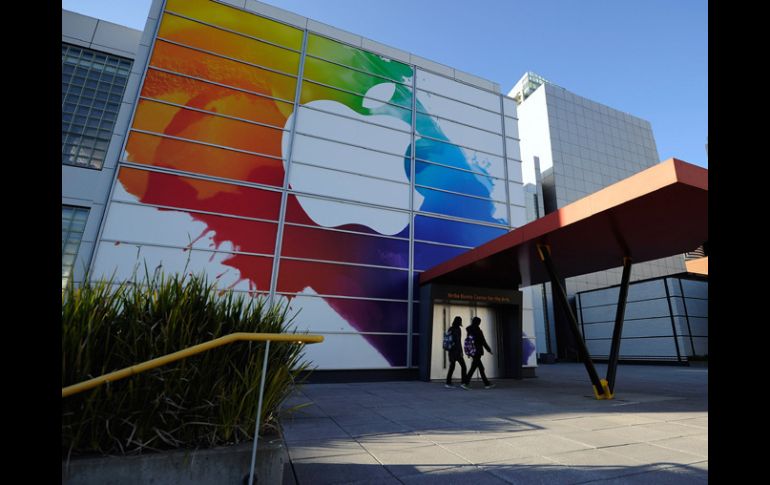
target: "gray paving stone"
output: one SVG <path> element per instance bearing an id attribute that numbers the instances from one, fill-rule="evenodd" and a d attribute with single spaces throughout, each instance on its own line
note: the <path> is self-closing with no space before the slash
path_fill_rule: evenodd
<path id="1" fill-rule="evenodd" d="M 492 462 L 500 462 L 504 461 L 513 462 L 522 458 L 531 457 L 532 453 L 525 449 L 508 445 L 501 440 L 494 440 L 452 443 L 441 445 L 445 448 L 462 457 L 473 464 L 480 464 Z"/>
<path id="2" fill-rule="evenodd" d="M 629 457 L 637 461 L 654 465 L 675 465 L 695 463 L 704 460 L 703 456 L 683 452 L 646 443 L 635 444 L 606 448 L 601 450 L 612 455 Z"/>
<path id="3" fill-rule="evenodd" d="M 536 455 L 540 455 L 545 456 L 574 451 L 592 449 L 592 446 L 580 442 L 554 435 L 545 436 L 531 435 L 511 438 L 500 440 L 505 444 L 519 449 L 527 453 L 531 456 Z"/>
<path id="4" fill-rule="evenodd" d="M 356 481 L 377 480 L 386 480 L 393 477 L 388 471 L 368 453 L 355 454 L 327 457 L 319 457 L 292 461 L 297 478 L 298 484 L 329 485 Z"/>
<path id="5" fill-rule="evenodd" d="M 431 445 L 395 451 L 373 451 L 372 455 L 379 461 L 394 475 L 398 477 L 423 473 L 454 467 L 460 465 L 469 465 L 470 463 L 452 452 L 438 445 Z"/>
<path id="6" fill-rule="evenodd" d="M 398 478 L 403 483 L 409 485 L 413 484 L 418 485 L 426 484 L 449 485 L 493 485 L 506 484 L 508 482 L 474 466 L 459 466 L 422 474 L 405 476 Z"/>
<path id="7" fill-rule="evenodd" d="M 291 460 L 299 460 L 309 458 L 325 457 L 342 455 L 347 454 L 358 454 L 368 452 L 359 443 L 345 439 L 339 439 L 335 440 L 323 439 L 325 440 L 300 441 L 292 442 L 288 449 Z"/>
<path id="8" fill-rule="evenodd" d="M 646 366 L 620 366 L 617 379 L 619 386 L 616 400 L 598 401 L 589 395 L 590 387 L 582 364 L 561 364 L 538 367 L 538 379 L 497 380 L 498 388 L 488 392 L 477 388 L 470 392 L 443 389 L 443 382 L 386 382 L 306 385 L 286 403 L 293 405 L 311 402 L 306 411 L 281 418 L 289 451 L 300 485 L 316 484 L 477 483 L 573 484 L 582 483 L 704 483 L 708 473 L 708 434 L 707 371 L 679 372 L 686 369 Z M 597 365 L 597 371 L 602 376 L 607 366 Z"/>
<path id="9" fill-rule="evenodd" d="M 706 458 L 708 457 L 708 439 L 699 439 L 699 437 L 689 436 L 687 437 L 682 437 L 656 441 L 652 442 L 651 444 L 671 449 Z"/>

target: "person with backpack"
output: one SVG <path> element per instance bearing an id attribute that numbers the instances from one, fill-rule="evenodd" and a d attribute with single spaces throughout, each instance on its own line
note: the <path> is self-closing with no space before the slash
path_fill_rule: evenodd
<path id="1" fill-rule="evenodd" d="M 481 319 L 478 317 L 473 317 L 471 324 L 466 330 L 467 334 L 465 342 L 465 353 L 472 358 L 472 364 L 464 382 L 466 387 L 470 385 L 470 381 L 474 372 L 478 368 L 486 389 L 491 389 L 497 387 L 489 381 L 485 373 L 485 369 L 481 361 L 485 348 L 491 355 L 492 352 L 485 339 L 483 332 L 479 326 Z"/>
<path id="2" fill-rule="evenodd" d="M 462 317 L 456 316 L 453 321 L 451 326 L 444 335 L 443 347 L 448 353 L 450 363 L 446 379 L 445 388 L 453 388 L 451 383 L 456 361 L 460 364 L 461 372 L 461 382 L 460 387 L 467 390 L 466 381 L 467 368 L 463 356 L 463 351 L 461 343 L 461 337 Z"/>

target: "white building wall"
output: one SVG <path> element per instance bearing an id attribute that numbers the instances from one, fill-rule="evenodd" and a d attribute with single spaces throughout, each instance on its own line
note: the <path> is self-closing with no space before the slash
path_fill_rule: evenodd
<path id="1" fill-rule="evenodd" d="M 61 165 L 62 177 L 62 204 L 88 208 L 89 212 L 87 221 L 73 269 L 72 277 L 76 283 L 82 280 L 84 270 L 89 265 L 117 164 L 117 152 L 122 146 L 122 138 L 119 115 L 101 170 L 65 165 Z M 70 44 L 100 52 L 134 60 L 143 32 L 134 29 L 66 10 L 62 10 L 62 43 Z"/>

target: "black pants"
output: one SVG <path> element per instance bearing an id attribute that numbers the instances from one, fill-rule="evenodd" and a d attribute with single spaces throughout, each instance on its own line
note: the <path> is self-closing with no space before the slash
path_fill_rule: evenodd
<path id="1" fill-rule="evenodd" d="M 448 369 L 446 380 L 446 385 L 451 385 L 451 381 L 452 377 L 455 367 L 456 362 L 460 364 L 461 370 L 461 382 L 464 383 L 466 382 L 466 376 L 467 372 L 466 365 L 464 359 L 461 354 L 459 357 L 453 357 L 450 355 L 449 357 L 450 361 L 450 365 Z"/>
<path id="2" fill-rule="evenodd" d="M 481 361 L 481 356 L 473 356 L 472 359 L 472 363 L 467 376 L 466 384 L 469 384 L 472 377 L 477 367 L 478 369 L 485 386 L 491 385 L 489 381 L 486 376 L 484 367 Z"/>

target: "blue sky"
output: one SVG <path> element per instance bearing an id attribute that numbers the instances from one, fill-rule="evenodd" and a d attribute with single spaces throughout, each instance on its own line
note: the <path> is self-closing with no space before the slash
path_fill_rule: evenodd
<path id="1" fill-rule="evenodd" d="M 630 0 L 621 2 L 610 0 L 548 0 L 534 1 L 508 0 L 390 0 L 375 2 L 356 0 L 266 0 L 270 4 L 499 83 L 506 94 L 525 71 L 532 71 L 577 94 L 651 121 L 661 160 L 673 157 L 708 167 L 705 146 L 708 131 L 708 16 L 706 0 Z M 150 0 L 62 0 L 62 8 L 143 30 Z"/>

